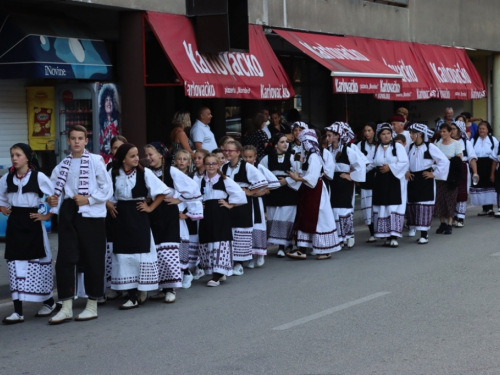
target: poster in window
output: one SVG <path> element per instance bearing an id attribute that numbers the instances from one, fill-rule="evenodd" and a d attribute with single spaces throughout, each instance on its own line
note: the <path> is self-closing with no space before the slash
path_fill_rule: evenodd
<path id="1" fill-rule="evenodd" d="M 54 87 L 27 87 L 27 94 L 28 116 L 28 137 L 30 146 L 34 150 L 41 151 L 54 150 L 56 137 L 55 122 L 55 92 Z"/>

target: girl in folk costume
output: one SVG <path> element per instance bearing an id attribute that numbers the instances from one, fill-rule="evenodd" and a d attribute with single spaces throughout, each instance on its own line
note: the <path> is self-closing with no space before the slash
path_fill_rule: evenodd
<path id="1" fill-rule="evenodd" d="M 296 222 L 297 236 L 297 244 L 300 248 L 286 254 L 288 258 L 306 260 L 306 248 L 311 246 L 316 255 L 318 260 L 329 259 L 332 252 L 340 250 L 340 243 L 327 189 L 323 179 L 323 172 L 325 177 L 333 178 L 334 166 L 333 158 L 327 159 L 322 156 L 323 152 L 318 143 L 316 132 L 311 129 L 301 131 L 299 138 L 305 151 L 305 161 L 302 166 L 302 173 L 289 171 L 288 175 L 295 181 L 301 183 L 299 190 L 299 199 Z M 330 165 L 325 165 L 328 160 Z"/>
<path id="2" fill-rule="evenodd" d="M 372 195 L 373 183 L 375 172 L 373 161 L 375 151 L 377 144 L 375 133 L 376 129 L 376 123 L 370 122 L 363 128 L 364 140 L 357 144 L 359 150 L 367 159 L 369 163 L 366 167 L 366 175 L 365 182 L 358 183 L 361 189 L 361 208 L 364 221 L 368 227 L 370 232 L 370 238 L 366 241 L 369 243 L 376 242 L 376 238 L 374 236 L 374 226 L 372 220 Z"/>
<path id="3" fill-rule="evenodd" d="M 455 121 L 451 123 L 451 135 L 453 139 L 457 140 L 461 143 L 463 152 L 462 159 L 462 178 L 459 182 L 455 212 L 455 217 L 452 224 L 457 228 L 461 228 L 464 227 L 464 222 L 467 205 L 469 191 L 473 178 L 476 182 L 480 180 L 477 171 L 477 157 L 473 145 L 469 140 L 466 131 L 466 124 L 462 121 Z"/>
<path id="4" fill-rule="evenodd" d="M 199 184 L 203 178 L 205 174 L 204 158 L 210 153 L 208 150 L 202 149 L 200 149 L 195 151 L 193 162 L 195 168 L 193 172 L 193 180 Z"/>
<path id="5" fill-rule="evenodd" d="M 201 196 L 198 185 L 184 173 L 173 167 L 165 160 L 166 148 L 161 142 L 152 142 L 144 147 L 151 171 L 174 192 L 174 197 L 165 197 L 155 210 L 149 214 L 152 232 L 155 243 L 158 258 L 159 280 L 160 292 L 150 298 L 157 300 L 163 299 L 167 303 L 172 303 L 176 301 L 175 288 L 182 286 L 182 280 L 184 275 L 189 286 L 193 278 L 189 269 L 189 244 L 187 228 L 184 222 L 185 242 L 180 255 L 181 235 L 178 204 L 182 202 L 201 202 Z M 193 219 L 198 220 L 202 218 L 202 208 L 200 203 L 198 213 L 186 212 Z"/>
<path id="6" fill-rule="evenodd" d="M 151 228 L 149 214 L 157 208 L 166 196 L 172 196 L 174 191 L 168 187 L 149 169 L 144 169 L 139 163 L 138 149 L 133 144 L 123 144 L 116 152 L 110 173 L 113 181 L 114 191 L 113 200 L 116 204 L 116 208 L 110 210 L 113 219 L 108 241 L 113 243 L 112 273 L 111 286 L 114 290 L 127 290 L 129 298 L 127 302 L 120 306 L 121 311 L 136 308 L 147 299 L 147 292 L 157 290 L 159 286 L 159 277 L 156 247 Z M 170 278 L 180 282 L 180 270 Z M 152 202 L 148 205 L 145 200 L 151 196 Z"/>
<path id="7" fill-rule="evenodd" d="M 281 258 L 285 257 L 285 247 L 291 254 L 293 245 L 293 229 L 297 211 L 297 205 L 299 200 L 298 191 L 301 183 L 295 181 L 287 175 L 289 171 L 295 172 L 294 161 L 294 154 L 288 146 L 286 134 L 281 133 L 276 133 L 271 140 L 272 150 L 261 161 L 259 165 L 264 167 L 269 170 L 278 178 L 280 185 L 278 189 L 272 190 L 265 198 L 267 213 L 267 243 L 278 245 L 279 248 L 277 256 Z"/>
<path id="8" fill-rule="evenodd" d="M 289 147 L 291 150 L 293 154 L 300 154 L 303 150 L 301 146 L 301 143 L 299 139 L 299 136 L 302 131 L 309 128 L 307 124 L 303 122 L 297 121 L 292 124 L 291 128 L 294 139 L 289 145 Z"/>
<path id="9" fill-rule="evenodd" d="M 376 147 L 373 164 L 376 171 L 375 174 L 373 188 L 373 213 L 374 233 L 375 237 L 386 239 L 384 246 L 398 247 L 397 238 L 401 238 L 403 228 L 407 197 L 407 184 L 405 178 L 409 163 L 407 154 L 404 146 L 392 140 L 395 134 L 391 125 L 387 123 L 382 123 L 377 125 L 377 136 L 379 143 Z"/>
<path id="10" fill-rule="evenodd" d="M 233 274 L 238 276 L 244 274 L 242 262 L 252 260 L 253 236 L 253 228 L 256 222 L 253 220 L 254 214 L 256 221 L 260 222 L 266 219 L 259 215 L 260 213 L 258 201 L 254 202 L 253 197 L 268 186 L 268 182 L 264 175 L 255 167 L 241 159 L 241 154 L 243 149 L 240 143 L 236 141 L 229 141 L 224 147 L 224 152 L 228 161 L 221 169 L 222 173 L 237 183 L 244 191 L 247 196 L 247 204 L 239 206 L 231 210 L 231 219 L 233 230 L 233 258 L 235 262 Z"/>
<path id="11" fill-rule="evenodd" d="M 117 153 L 116 152 L 121 145 L 125 143 L 128 143 L 127 139 L 123 136 L 119 135 L 112 137 L 110 142 L 111 152 L 113 156 Z M 112 168 L 112 165 L 113 159 L 111 158 L 108 163 L 106 167 L 108 171 Z"/>
<path id="12" fill-rule="evenodd" d="M 354 210 L 354 195 L 355 191 L 354 186 L 355 182 L 364 182 L 366 177 L 366 168 L 367 160 L 357 149 L 357 147 L 350 142 L 354 139 L 354 133 L 348 124 L 343 122 L 336 122 L 325 129 L 328 141 L 330 145 L 329 150 L 336 160 L 334 178 L 329 182 L 330 186 L 330 200 L 338 232 L 338 236 L 341 242 L 349 248 L 353 247 L 355 242 L 353 218 Z"/>
<path id="13" fill-rule="evenodd" d="M 253 215 L 253 219 L 254 223 L 252 235 L 252 253 L 253 257 L 247 266 L 248 268 L 261 267 L 264 263 L 264 258 L 267 254 L 267 230 L 263 197 L 271 192 L 270 191 L 280 187 L 280 183 L 275 175 L 272 173 L 265 167 L 259 163 L 257 167 L 260 172 L 264 175 L 268 182 L 267 188 L 255 194 L 252 198 L 254 206 Z M 250 145 L 244 146 L 243 158 L 249 165 L 255 165 L 258 155 L 256 148 Z M 258 210 L 254 209 L 258 206 Z"/>
<path id="14" fill-rule="evenodd" d="M 408 129 L 413 142 L 409 147 L 409 171 L 406 173 L 408 197 L 406 212 L 407 223 L 410 230 L 421 230 L 421 236 L 417 243 L 422 244 L 428 243 L 428 231 L 430 228 L 434 211 L 434 207 L 436 195 L 436 185 L 435 180 L 439 180 L 446 181 L 450 164 L 447 157 L 433 144 L 428 141 L 435 134 L 425 125 L 416 123 L 410 125 Z"/>
<path id="15" fill-rule="evenodd" d="M 479 177 L 478 183 L 470 187 L 470 201 L 472 206 L 482 206 L 483 210 L 478 216 L 494 215 L 493 209 L 493 205 L 497 203 L 497 194 L 495 190 L 494 183 L 495 166 L 493 160 L 496 156 L 493 151 L 498 145 L 498 141 L 495 137 L 491 135 L 492 130 L 490 124 L 483 120 L 478 126 L 478 131 L 471 141 L 473 145 L 477 158 L 477 173 Z"/>
<path id="16" fill-rule="evenodd" d="M 43 306 L 35 316 L 44 317 L 50 315 L 56 306 L 52 297 L 53 281 L 53 274 L 51 250 L 46 231 L 43 221 L 49 219 L 53 214 L 39 214 L 39 205 L 44 194 L 48 196 L 54 192 L 54 186 L 48 177 L 38 171 L 38 163 L 35 152 L 25 143 L 19 143 L 12 146 L 10 150 L 12 165 L 8 173 L 0 179 L 0 209 L 3 215 L 8 216 L 6 232 L 5 254 L 10 278 L 10 288 L 15 312 L 3 319 L 2 324 L 14 324 L 24 322 L 23 307 L 23 301 L 36 302 L 42 302 Z"/>
<path id="17" fill-rule="evenodd" d="M 237 183 L 230 179 L 225 177 L 218 169 L 218 158 L 213 154 L 209 154 L 204 158 L 204 162 L 206 169 L 205 175 L 200 182 L 200 187 L 203 198 L 204 210 L 204 219 L 200 221 L 199 230 L 199 236 L 200 244 L 199 248 L 200 264 L 206 274 L 212 275 L 212 279 L 208 281 L 207 286 L 212 287 L 220 286 L 220 281 L 225 281 L 227 276 L 233 275 L 233 235 L 230 211 L 234 206 L 247 204 L 247 199 L 245 193 Z"/>

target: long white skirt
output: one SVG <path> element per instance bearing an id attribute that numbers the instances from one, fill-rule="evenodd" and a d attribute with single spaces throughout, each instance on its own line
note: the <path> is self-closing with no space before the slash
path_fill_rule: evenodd
<path id="1" fill-rule="evenodd" d="M 293 232 L 295 219 L 297 211 L 297 206 L 267 206 L 267 226 L 268 244 L 283 245 L 287 247 L 293 245 Z"/>
<path id="2" fill-rule="evenodd" d="M 353 208 L 332 208 L 332 212 L 335 220 L 339 241 L 344 242 L 348 239 L 354 237 L 353 214 Z"/>
<path id="3" fill-rule="evenodd" d="M 200 263 L 199 248 L 199 235 L 197 234 L 191 235 L 190 233 L 189 238 L 189 248 L 190 266 L 190 268 L 192 263 L 193 267 L 199 264 Z"/>
<path id="4" fill-rule="evenodd" d="M 494 187 L 484 188 L 480 188 L 470 187 L 470 202 L 472 206 L 476 206 L 493 205 L 497 204 L 497 194 Z"/>
<path id="5" fill-rule="evenodd" d="M 180 219 L 180 238 L 181 240 L 179 249 L 180 269 L 185 270 L 193 266 L 190 264 L 189 241 L 189 230 L 184 219 Z"/>
<path id="6" fill-rule="evenodd" d="M 156 249 L 158 261 L 158 271 L 159 279 L 158 283 L 160 289 L 167 288 L 180 288 L 182 284 L 181 267 L 179 259 L 179 253 L 180 243 L 161 243 L 156 245 Z"/>
<path id="7" fill-rule="evenodd" d="M 267 255 L 267 228 L 266 224 L 264 206 L 262 198 L 258 198 L 261 219 L 261 223 L 255 223 L 255 215 L 252 209 L 253 220 L 254 224 L 252 234 L 252 255 Z"/>
<path id="8" fill-rule="evenodd" d="M 233 257 L 234 261 L 239 261 L 239 262 L 251 260 L 252 258 L 252 246 L 253 241 L 252 237 L 253 231 L 253 226 L 248 228 L 232 228 L 233 239 L 233 243 L 232 247 L 233 251 Z"/>
<path id="9" fill-rule="evenodd" d="M 214 273 L 217 273 L 229 276 L 233 275 L 233 258 L 232 241 L 223 241 L 219 242 L 207 243 L 199 245 L 200 265 L 203 270 L 204 270 L 205 274 L 210 275 Z"/>
<path id="10" fill-rule="evenodd" d="M 370 190 L 361 189 L 361 198 L 360 205 L 361 203 L 362 216 L 364 220 L 365 225 L 369 225 L 372 224 L 372 218 L 373 214 L 372 205 L 372 198 L 373 192 L 374 191 Z"/>

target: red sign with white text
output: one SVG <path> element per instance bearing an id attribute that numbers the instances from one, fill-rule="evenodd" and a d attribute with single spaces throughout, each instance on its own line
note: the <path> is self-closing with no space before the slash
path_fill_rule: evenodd
<path id="1" fill-rule="evenodd" d="M 198 52 L 193 25 L 186 16 L 152 12 L 147 12 L 147 19 L 155 34 L 172 64 L 184 81 L 185 93 L 188 97 L 197 98 L 226 98 L 276 100 L 282 100 L 290 98 L 295 95 L 292 85 L 283 68 L 268 43 L 261 26 L 249 25 L 249 53 L 229 52 L 224 52 L 217 54 L 202 54 Z"/>

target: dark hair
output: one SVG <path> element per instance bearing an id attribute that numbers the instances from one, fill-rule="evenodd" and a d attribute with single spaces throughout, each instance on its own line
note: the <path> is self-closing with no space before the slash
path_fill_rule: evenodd
<path id="1" fill-rule="evenodd" d="M 221 148 L 223 144 L 229 139 L 234 139 L 233 137 L 226 135 L 227 136 L 223 136 L 219 141 L 219 145 Z"/>
<path id="2" fill-rule="evenodd" d="M 394 138 L 394 141 L 403 141 L 401 142 L 406 143 L 407 140 L 406 139 L 405 135 L 401 134 L 397 134 Z"/>
<path id="3" fill-rule="evenodd" d="M 137 148 L 134 144 L 128 143 L 123 143 L 118 149 L 115 154 L 112 164 L 112 177 L 115 178 L 119 175 L 119 170 L 123 165 L 123 161 L 128 153 L 132 148 Z M 143 166 L 139 163 L 137 167 L 137 169 L 143 172 L 144 170 Z"/>
<path id="4" fill-rule="evenodd" d="M 12 150 L 16 148 L 21 150 L 25 155 L 28 161 L 28 168 L 32 170 L 39 170 L 40 166 L 38 160 L 37 155 L 29 145 L 24 143 L 16 143 L 10 148 L 10 152 L 12 152 Z M 9 170 L 9 173 L 14 173 L 16 169 L 13 165 Z"/>
<path id="5" fill-rule="evenodd" d="M 127 139 L 123 136 L 119 135 L 112 137 L 110 141 L 110 147 L 112 148 L 114 143 L 118 141 L 122 142 L 123 143 L 128 143 Z"/>
<path id="6" fill-rule="evenodd" d="M 207 153 L 209 154 L 205 155 L 203 159 L 204 163 L 205 163 L 207 158 L 211 157 L 216 159 L 218 163 L 218 157 L 213 153 Z M 218 167 L 217 172 L 224 180 L 226 177 Z M 207 172 L 205 168 L 205 170 L 205 175 Z"/>
<path id="7" fill-rule="evenodd" d="M 286 118 L 289 123 L 291 123 L 302 120 L 301 119 L 301 116 L 299 111 L 295 108 L 293 108 L 289 110 L 287 115 Z"/>
<path id="8" fill-rule="evenodd" d="M 218 149 L 214 149 L 211 153 L 215 154 L 219 153 L 223 153 L 223 150 L 220 148 L 216 148 Z"/>
<path id="9" fill-rule="evenodd" d="M 252 128 L 248 135 L 250 135 L 254 134 L 256 132 L 261 129 L 262 124 L 263 124 L 265 119 L 263 114 L 259 112 L 259 113 L 256 114 L 252 120 Z"/>
<path id="10" fill-rule="evenodd" d="M 459 115 L 465 116 L 464 117 L 466 120 L 471 119 L 472 115 L 470 112 L 463 112 Z"/>
<path id="11" fill-rule="evenodd" d="M 253 151 L 257 157 L 258 153 L 258 152 L 255 146 L 251 145 L 246 145 L 243 147 L 243 151 Z"/>
<path id="12" fill-rule="evenodd" d="M 460 121 L 457 119 L 462 118 L 464 121 L 465 123 L 467 119 L 468 118 L 464 115 L 466 114 L 461 114 L 457 116 L 456 115 L 455 121 Z"/>
<path id="13" fill-rule="evenodd" d="M 70 137 L 72 132 L 74 131 L 83 132 L 85 135 L 85 139 L 87 139 L 87 130 L 84 126 L 80 125 L 74 125 L 68 130 L 67 134 L 68 138 Z"/>
<path id="14" fill-rule="evenodd" d="M 441 125 L 439 129 L 441 131 L 442 129 L 446 129 L 448 132 L 452 132 L 450 131 L 452 130 L 450 125 L 448 123 L 445 123 L 441 124 Z"/>
<path id="15" fill-rule="evenodd" d="M 100 96 L 99 109 L 99 120 L 100 124 L 104 124 L 107 120 L 107 115 L 105 109 L 105 101 L 108 96 L 112 98 L 113 108 L 111 115 L 113 120 L 117 120 L 119 116 L 118 107 L 118 103 L 116 97 L 116 93 L 114 89 L 108 85 L 106 85 Z"/>

